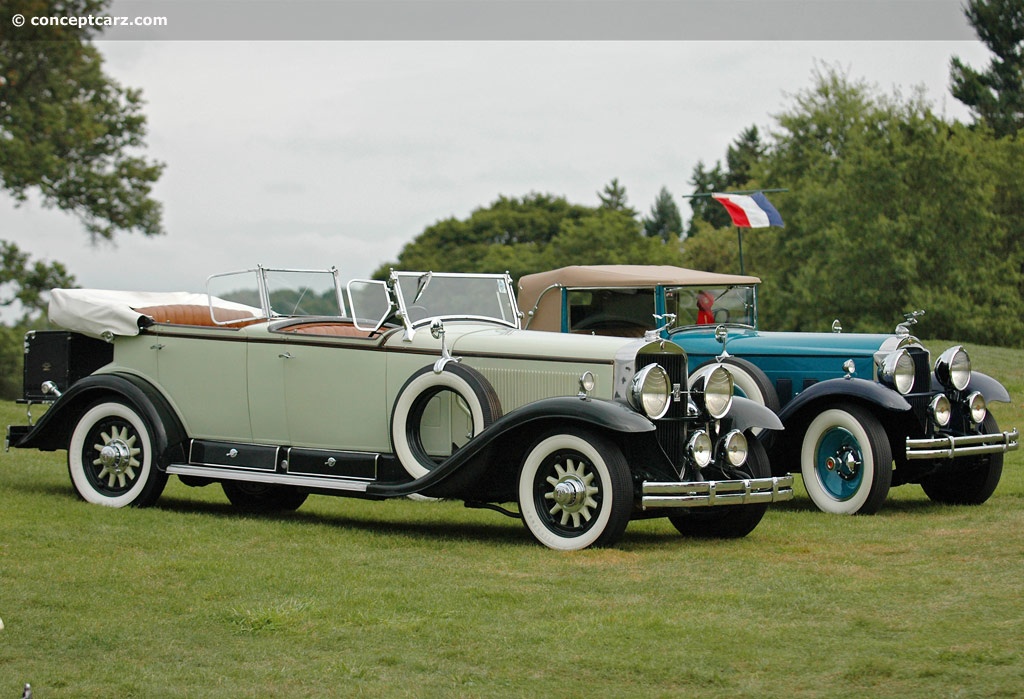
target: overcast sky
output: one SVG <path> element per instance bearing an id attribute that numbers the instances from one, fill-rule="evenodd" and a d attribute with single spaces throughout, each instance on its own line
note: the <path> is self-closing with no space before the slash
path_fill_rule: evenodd
<path id="1" fill-rule="evenodd" d="M 712 165 L 746 126 L 770 129 L 774 115 L 793 106 L 793 94 L 811 87 L 815 65 L 836 66 L 886 92 L 923 87 L 938 112 L 966 122 L 969 113 L 948 93 L 949 61 L 953 54 L 980 68 L 988 64 L 987 50 L 976 41 L 541 41 L 162 41 L 97 41 L 115 80 L 143 90 L 149 132 L 147 154 L 168 166 L 153 194 L 164 205 L 165 236 L 150 239 L 131 233 L 92 248 L 78 220 L 59 211 L 42 209 L 37 198 L 20 207 L 0 191 L 0 238 L 12 240 L 36 258 L 63 261 L 83 287 L 168 291 L 202 291 L 207 275 L 256 265 L 319 268 L 336 265 L 345 277 L 361 277 L 397 257 L 403 245 L 439 219 L 465 216 L 501 196 L 548 192 L 581 204 L 597 205 L 597 193 L 614 177 L 626 187 L 630 205 L 647 214 L 661 186 L 678 196 L 692 191 L 688 181 L 698 160 Z"/>

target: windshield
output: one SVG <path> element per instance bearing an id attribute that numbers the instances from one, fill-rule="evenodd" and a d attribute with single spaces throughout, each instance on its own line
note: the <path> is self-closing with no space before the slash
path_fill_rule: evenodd
<path id="1" fill-rule="evenodd" d="M 259 268 L 210 276 L 207 282 L 207 291 L 212 298 L 243 304 L 260 309 L 262 317 L 329 316 L 344 316 L 344 307 L 340 294 L 335 270 L 284 270 Z M 236 322 L 229 316 L 223 319 L 219 318 L 216 304 L 212 304 L 215 322 L 222 323 Z"/>
<path id="2" fill-rule="evenodd" d="M 734 324 L 756 327 L 755 288 L 751 286 L 726 286 L 724 287 L 674 287 L 666 289 L 666 307 L 668 312 L 676 315 L 676 327 L 705 325 Z"/>
<path id="3" fill-rule="evenodd" d="M 335 275 L 329 271 L 270 270 L 264 272 L 271 313 L 274 316 L 340 316 L 344 315 Z"/>
<path id="4" fill-rule="evenodd" d="M 454 319 L 478 319 L 495 321 L 517 328 L 519 320 L 514 299 L 511 294 L 511 285 L 506 275 L 484 275 L 393 272 L 401 305 L 409 322 L 414 325 L 433 318 Z"/>

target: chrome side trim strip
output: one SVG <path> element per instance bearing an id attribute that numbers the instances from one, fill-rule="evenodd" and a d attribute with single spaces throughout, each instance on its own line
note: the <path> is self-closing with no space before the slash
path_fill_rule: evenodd
<path id="1" fill-rule="evenodd" d="M 740 480 L 693 482 L 655 482 L 645 481 L 642 485 L 641 505 L 643 509 L 658 508 L 689 508 L 766 503 L 787 501 L 793 499 L 793 475 L 778 477 Z"/>
<path id="2" fill-rule="evenodd" d="M 1000 453 L 1017 450 L 1019 446 L 1019 433 L 1016 428 L 1008 432 L 978 435 L 944 436 L 920 439 L 906 439 L 906 459 L 936 459 L 945 458 L 950 459 L 976 455 Z"/>
<path id="3" fill-rule="evenodd" d="M 354 492 L 366 492 L 369 482 L 323 477 L 314 477 L 248 470 L 244 471 L 225 468 L 198 466 L 183 464 L 170 464 L 166 470 L 168 474 L 195 476 L 215 480 L 233 480 L 288 485 L 326 490 L 334 490 Z"/>

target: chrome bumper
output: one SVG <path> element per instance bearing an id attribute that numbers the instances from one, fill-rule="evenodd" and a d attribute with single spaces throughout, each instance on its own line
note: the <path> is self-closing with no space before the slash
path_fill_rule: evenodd
<path id="1" fill-rule="evenodd" d="M 665 508 L 694 508 L 731 505 L 740 505 L 779 502 L 791 500 L 793 496 L 793 475 L 779 477 L 738 480 L 693 482 L 657 482 L 645 481 L 642 485 L 641 503 L 642 509 Z"/>
<path id="2" fill-rule="evenodd" d="M 906 459 L 950 459 L 970 456 L 1008 452 L 1019 449 L 1019 433 L 1017 429 L 1007 432 L 977 435 L 948 436 L 920 439 L 906 439 Z"/>

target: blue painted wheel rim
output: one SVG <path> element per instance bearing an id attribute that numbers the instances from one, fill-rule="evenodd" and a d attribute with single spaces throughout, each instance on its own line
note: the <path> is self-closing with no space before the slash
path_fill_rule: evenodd
<path id="1" fill-rule="evenodd" d="M 835 427 L 828 430 L 819 441 L 815 456 L 815 469 L 817 477 L 823 489 L 829 496 L 841 501 L 850 499 L 858 492 L 863 482 L 864 474 L 862 450 L 858 441 L 851 432 L 842 428 Z"/>

